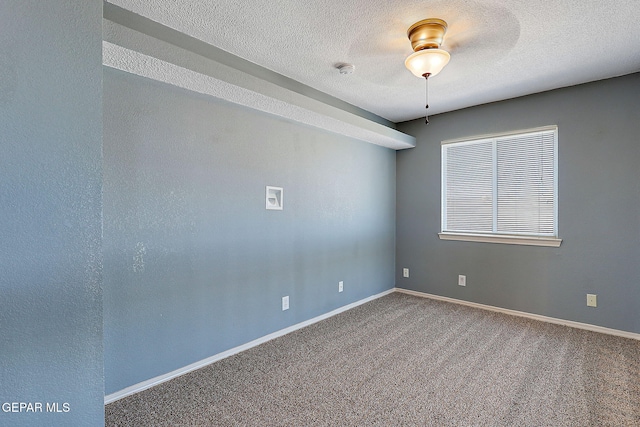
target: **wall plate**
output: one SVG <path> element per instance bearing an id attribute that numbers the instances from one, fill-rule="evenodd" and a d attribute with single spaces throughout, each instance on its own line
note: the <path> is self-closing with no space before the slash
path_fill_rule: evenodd
<path id="1" fill-rule="evenodd" d="M 266 189 L 266 210 L 283 210 L 283 188 L 279 187 L 267 186 Z"/>

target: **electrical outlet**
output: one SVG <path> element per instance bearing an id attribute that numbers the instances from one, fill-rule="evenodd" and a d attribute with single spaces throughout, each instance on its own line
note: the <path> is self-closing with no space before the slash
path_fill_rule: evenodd
<path id="1" fill-rule="evenodd" d="M 344 285 L 343 281 L 339 281 L 338 286 L 338 292 L 343 292 L 343 285 Z"/>
<path id="2" fill-rule="evenodd" d="M 592 307 L 597 307 L 597 295 L 595 294 L 587 294 L 587 306 Z"/>
<path id="3" fill-rule="evenodd" d="M 404 278 L 408 278 L 409 276 L 409 268 L 403 268 L 403 276 Z"/>
<path id="4" fill-rule="evenodd" d="M 286 296 L 282 297 L 282 311 L 288 310 L 289 308 L 289 296 Z"/>
<path id="5" fill-rule="evenodd" d="M 459 275 L 458 278 L 458 285 L 461 286 L 466 286 L 466 276 L 464 275 Z"/>

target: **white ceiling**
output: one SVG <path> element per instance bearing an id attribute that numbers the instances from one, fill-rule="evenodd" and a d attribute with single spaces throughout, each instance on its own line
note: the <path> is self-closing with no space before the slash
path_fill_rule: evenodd
<path id="1" fill-rule="evenodd" d="M 404 60 L 412 51 L 406 35 L 407 28 L 416 21 L 431 17 L 443 18 L 450 25 L 442 48 L 451 52 L 451 61 L 440 74 L 429 81 L 429 113 L 434 114 L 543 91 L 640 71 L 640 0 L 320 0 L 316 1 L 288 0 L 108 0 L 114 4 L 208 43 L 235 55 L 395 122 L 405 121 L 424 116 L 425 95 L 424 80 L 414 77 L 404 66 Z M 354 64 L 357 70 L 351 75 L 341 75 L 334 66 L 342 61 Z"/>

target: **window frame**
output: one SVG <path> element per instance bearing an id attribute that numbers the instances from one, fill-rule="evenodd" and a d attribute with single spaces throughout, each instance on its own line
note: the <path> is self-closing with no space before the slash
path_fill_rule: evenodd
<path id="1" fill-rule="evenodd" d="M 562 242 L 558 235 L 558 155 L 558 125 L 548 126 L 475 136 L 445 140 L 441 142 L 441 226 L 438 235 L 441 240 L 448 240 L 493 243 L 554 247 L 559 247 Z M 511 234 L 494 231 L 490 233 L 445 231 L 446 213 L 446 181 L 445 177 L 446 167 L 445 146 L 452 144 L 469 144 L 485 142 L 493 139 L 494 147 L 493 169 L 494 205 L 494 218 L 496 214 L 495 209 L 497 202 L 497 177 L 495 173 L 496 157 L 495 148 L 496 144 L 495 140 L 502 138 L 541 132 L 554 131 L 553 163 L 554 183 L 553 190 L 554 216 L 554 230 L 553 235 L 521 234 Z"/>

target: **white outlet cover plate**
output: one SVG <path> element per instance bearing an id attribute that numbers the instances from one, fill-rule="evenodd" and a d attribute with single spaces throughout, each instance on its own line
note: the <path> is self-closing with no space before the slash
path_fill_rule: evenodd
<path id="1" fill-rule="evenodd" d="M 283 188 L 281 187 L 266 186 L 266 210 L 283 210 Z"/>
<path id="2" fill-rule="evenodd" d="M 339 281 L 338 286 L 338 290 L 339 292 L 343 292 L 343 285 L 344 285 L 343 281 Z"/>
<path id="3" fill-rule="evenodd" d="M 587 306 L 592 307 L 597 307 L 597 295 L 595 294 L 587 294 Z"/>
<path id="4" fill-rule="evenodd" d="M 282 310 L 284 311 L 289 309 L 289 296 L 286 296 L 282 297 Z"/>
<path id="5" fill-rule="evenodd" d="M 464 275 L 459 275 L 458 280 L 458 285 L 461 286 L 466 286 L 466 276 Z"/>
<path id="6" fill-rule="evenodd" d="M 409 276 L 409 269 L 407 268 L 403 268 L 403 276 L 404 278 L 408 278 Z"/>

